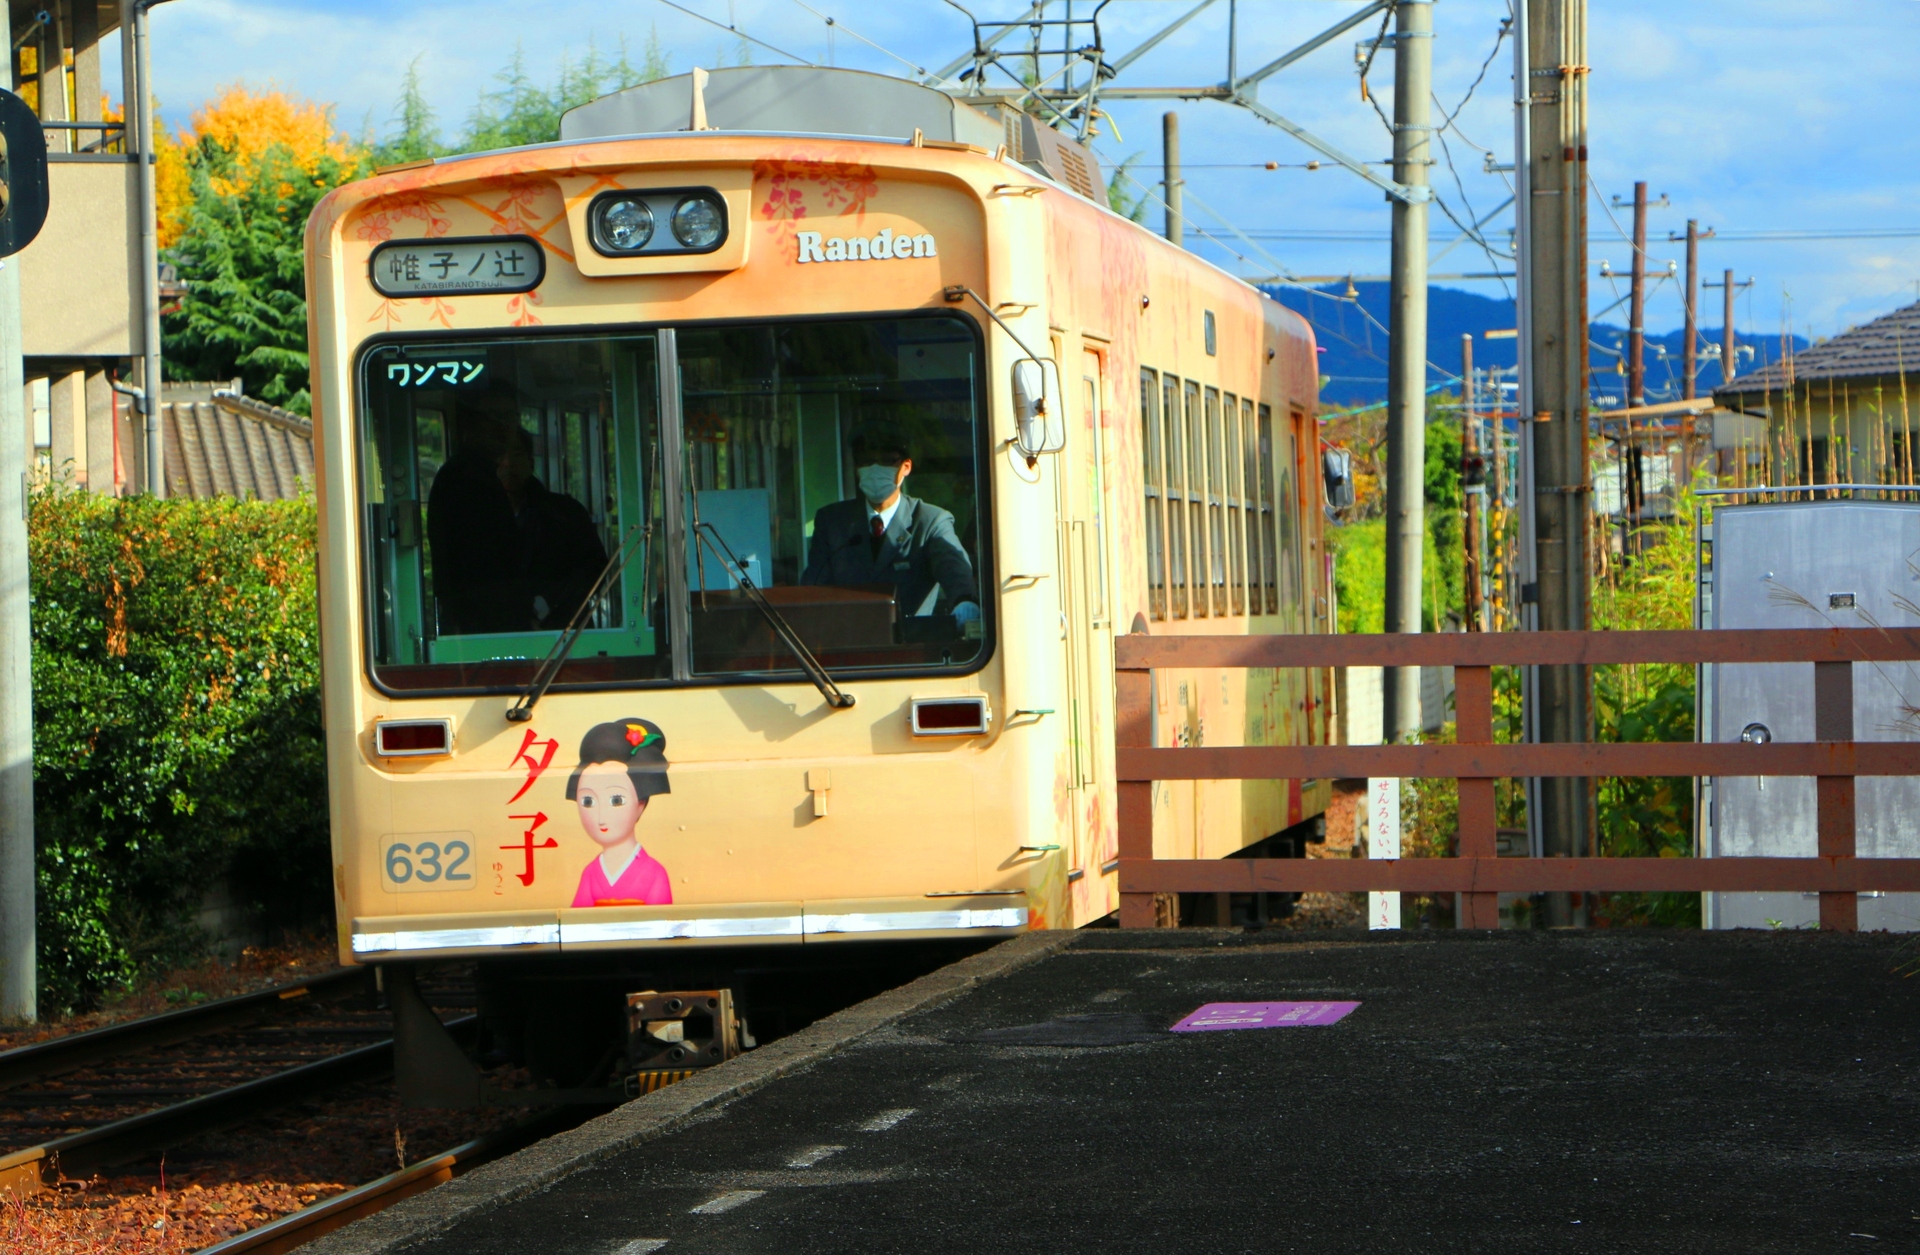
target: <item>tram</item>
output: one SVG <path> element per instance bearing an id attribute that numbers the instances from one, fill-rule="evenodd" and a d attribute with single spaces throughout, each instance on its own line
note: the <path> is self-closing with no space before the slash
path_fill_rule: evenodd
<path id="1" fill-rule="evenodd" d="M 396 167 L 332 192 L 307 231 L 333 865 L 341 960 L 382 966 L 416 1099 L 445 1048 L 407 1027 L 414 967 L 447 959 L 481 960 L 483 1020 L 578 1084 L 618 1012 L 607 993 L 689 979 L 740 985 L 744 969 L 879 943 L 967 942 L 1106 921 L 1117 908 L 1112 647 L 1115 632 L 1255 633 L 1332 631 L 1314 418 L 1318 359 L 1302 318 L 1107 208 L 1093 154 L 1029 118 L 886 76 L 798 67 L 697 71 L 607 96 L 567 114 L 558 143 Z M 1155 737 L 1164 744 L 1319 744 L 1330 737 L 1328 674 L 1259 670 L 1159 673 Z M 1327 806 L 1326 781 L 1232 781 L 1158 785 L 1154 848 L 1163 857 L 1226 857 L 1300 838 Z"/>

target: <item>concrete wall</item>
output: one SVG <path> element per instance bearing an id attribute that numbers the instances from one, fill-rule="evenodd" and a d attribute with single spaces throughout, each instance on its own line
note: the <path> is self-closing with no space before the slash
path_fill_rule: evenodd
<path id="1" fill-rule="evenodd" d="M 142 353 L 137 282 L 137 192 L 133 165 L 123 160 L 54 162 L 49 168 L 50 210 L 40 236 L 20 254 L 24 355 L 29 358 L 128 358 Z"/>

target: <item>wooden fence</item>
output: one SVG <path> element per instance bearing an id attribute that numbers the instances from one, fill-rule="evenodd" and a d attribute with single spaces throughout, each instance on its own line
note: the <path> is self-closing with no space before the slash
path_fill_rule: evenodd
<path id="1" fill-rule="evenodd" d="M 1920 775 L 1920 741 L 1854 741 L 1853 666 L 1920 660 L 1920 629 L 1795 629 L 1682 631 L 1216 637 L 1127 635 L 1116 638 L 1118 823 L 1122 927 L 1153 926 L 1155 893 L 1395 891 L 1463 894 L 1463 927 L 1495 928 L 1499 893 L 1608 891 L 1818 891 L 1822 928 L 1855 929 L 1859 891 L 1920 891 L 1920 858 L 1856 858 L 1854 777 Z M 1494 782 L 1500 778 L 1676 776 L 1814 777 L 1817 781 L 1817 855 L 1813 857 L 1625 858 L 1498 858 Z M 1815 736 L 1812 742 L 1494 744 L 1491 670 L 1494 666 L 1812 662 Z M 1457 854 L 1453 857 L 1391 860 L 1154 859 L 1152 845 L 1152 791 L 1155 780 L 1455 777 L 1459 786 Z M 1353 666 L 1454 666 L 1457 743 L 1422 745 L 1161 748 L 1152 744 L 1152 670 L 1188 668 L 1318 668 Z"/>

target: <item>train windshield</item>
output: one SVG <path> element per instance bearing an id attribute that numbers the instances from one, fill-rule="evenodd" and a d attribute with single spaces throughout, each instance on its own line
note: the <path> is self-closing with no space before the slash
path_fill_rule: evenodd
<path id="1" fill-rule="evenodd" d="M 976 334 L 968 321 L 942 316 L 692 327 L 662 334 L 466 339 L 377 345 L 362 356 L 362 471 L 370 661 L 377 682 L 395 691 L 502 689 L 525 683 L 618 554 L 604 591 L 584 608 L 584 626 L 555 687 L 583 687 L 797 672 L 798 665 L 747 582 L 833 674 L 962 667 L 977 661 L 984 642 Z M 678 380 L 676 393 L 662 396 L 661 379 Z"/>

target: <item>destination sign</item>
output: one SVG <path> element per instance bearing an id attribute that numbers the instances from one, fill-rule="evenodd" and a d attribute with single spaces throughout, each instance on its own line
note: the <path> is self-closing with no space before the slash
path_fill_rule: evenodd
<path id="1" fill-rule="evenodd" d="M 539 242 L 528 236 L 510 235 L 459 239 L 394 240 L 383 243 L 374 250 L 370 263 L 370 279 L 375 290 L 388 298 L 439 295 L 516 294 L 534 290 L 545 278 L 545 253 Z"/>

